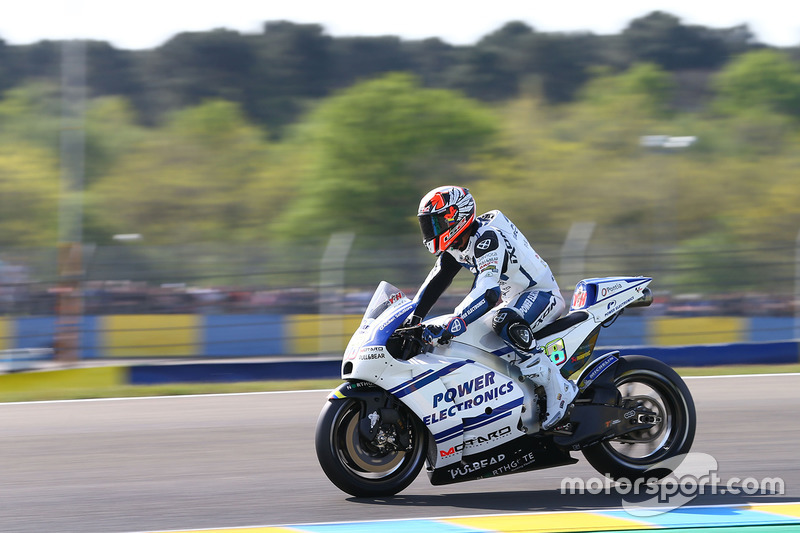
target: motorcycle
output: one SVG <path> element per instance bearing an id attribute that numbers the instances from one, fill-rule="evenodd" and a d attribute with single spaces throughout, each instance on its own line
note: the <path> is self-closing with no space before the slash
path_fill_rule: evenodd
<path id="1" fill-rule="evenodd" d="M 491 330 L 491 312 L 470 325 L 466 332 L 443 345 L 426 343 L 422 338 L 423 324 L 403 326 L 417 306 L 403 292 L 385 281 L 380 283 L 344 353 L 340 375 L 346 381 L 331 393 L 318 418 L 315 437 L 316 454 L 323 471 L 338 488 L 356 497 L 395 496 L 413 482 L 426 462 L 431 484 L 440 485 L 572 464 L 578 461 L 570 453 L 579 451 L 598 472 L 616 480 L 659 479 L 668 476 L 678 457 L 688 452 L 694 439 L 697 415 L 688 387 L 674 370 L 656 359 L 638 355 L 621 356 L 617 350 L 600 355 L 593 353 L 601 328 L 610 326 L 624 310 L 651 304 L 650 277 L 609 277 L 583 280 L 576 286 L 568 314 L 534 333 L 542 356 L 550 357 L 564 377 L 575 377 L 580 390 L 560 425 L 545 432 L 540 425 L 546 405 L 543 389 L 521 375 L 513 361 L 518 355 Z M 427 325 L 444 323 L 446 316 L 427 321 Z"/>

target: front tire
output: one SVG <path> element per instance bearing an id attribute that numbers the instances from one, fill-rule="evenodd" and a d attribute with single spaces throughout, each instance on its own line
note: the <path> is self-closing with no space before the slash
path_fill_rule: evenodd
<path id="1" fill-rule="evenodd" d="M 620 393 L 625 408 L 639 408 L 654 413 L 660 421 L 649 429 L 636 431 L 584 448 L 583 454 L 591 465 L 599 472 L 615 480 L 623 478 L 629 480 L 644 478 L 660 479 L 670 474 L 680 463 L 691 447 L 696 429 L 696 412 L 692 397 L 685 383 L 673 369 L 658 360 L 643 356 L 634 355 L 621 358 L 615 369 L 614 384 Z"/>
<path id="2" fill-rule="evenodd" d="M 427 430 L 418 417 L 401 405 L 398 409 L 401 423 L 394 425 L 396 430 L 408 432 L 409 448 L 404 450 L 395 449 L 364 438 L 359 431 L 359 423 L 364 415 L 363 402 L 353 398 L 326 402 L 317 423 L 315 441 L 318 460 L 327 477 L 340 489 L 356 497 L 394 496 L 412 483 L 419 473 L 425 460 Z"/>

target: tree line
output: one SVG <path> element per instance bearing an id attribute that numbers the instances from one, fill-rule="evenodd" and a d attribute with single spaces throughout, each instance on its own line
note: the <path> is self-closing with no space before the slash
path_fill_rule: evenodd
<path id="1" fill-rule="evenodd" d="M 156 124 L 174 110 L 198 104 L 207 99 L 222 99 L 238 103 L 250 121 L 268 129 L 275 137 L 307 109 L 308 103 L 328 96 L 359 81 L 396 71 L 413 73 L 427 87 L 455 90 L 487 103 L 518 97 L 523 90 L 536 90 L 550 105 L 573 101 L 598 67 L 622 72 L 634 63 L 650 62 L 671 72 L 714 71 L 738 54 L 764 47 L 746 25 L 719 29 L 685 24 L 677 17 L 660 11 L 633 20 L 619 35 L 597 35 L 585 32 L 563 33 L 540 32 L 522 22 L 510 22 L 470 46 L 454 46 L 436 38 L 409 42 L 396 37 L 330 37 L 320 25 L 273 21 L 264 23 L 262 33 L 246 34 L 224 29 L 205 32 L 181 33 L 154 49 L 137 51 L 118 49 L 106 42 L 88 41 L 86 54 L 89 92 L 92 97 L 121 96 L 132 102 L 138 120 L 144 124 Z M 61 42 L 45 41 L 23 46 L 10 46 L 0 41 L 0 92 L 35 79 L 57 83 L 60 77 Z M 703 92 L 688 79 L 683 84 L 696 96 Z"/>
<path id="2" fill-rule="evenodd" d="M 160 253 L 184 243 L 287 244 L 281 254 L 296 254 L 300 264 L 334 232 L 353 231 L 359 236 L 354 246 L 381 251 L 410 244 L 421 250 L 414 213 L 419 197 L 436 184 L 466 184 L 476 195 L 479 210 L 502 209 L 537 243 L 562 243 L 573 221 L 596 222 L 592 243 L 625 272 L 652 272 L 669 252 L 676 280 L 696 287 L 748 287 L 755 279 L 792 279 L 795 239 L 800 225 L 800 189 L 795 185 L 800 156 L 800 68 L 792 50 L 776 50 L 757 44 L 746 28 L 716 30 L 682 25 L 674 16 L 657 13 L 635 20 L 618 36 L 542 34 L 520 23 L 509 23 L 471 47 L 452 47 L 439 41 L 405 42 L 392 38 L 328 38 L 318 26 L 271 22 L 260 35 L 242 35 L 225 30 L 177 36 L 155 51 L 126 52 L 89 42 L 89 91 L 82 128 L 85 138 L 83 237 L 86 243 L 111 244 L 114 234 L 139 233 L 147 245 L 164 245 Z M 40 43 L 26 47 L 0 47 L 0 83 L 0 249 L 53 245 L 57 240 L 61 169 L 59 137 L 62 125 L 57 43 Z M 694 136 L 699 140 L 682 151 L 640 145 L 645 135 Z M 18 57 L 40 51 L 40 62 Z M 655 249 L 660 255 L 629 252 Z M 251 43 L 272 42 L 261 49 Z"/>

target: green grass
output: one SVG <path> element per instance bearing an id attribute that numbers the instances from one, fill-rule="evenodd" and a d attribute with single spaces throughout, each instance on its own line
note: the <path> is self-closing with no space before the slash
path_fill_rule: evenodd
<path id="1" fill-rule="evenodd" d="M 91 386 L 75 388 L 52 388 L 45 390 L 32 390 L 0 391 L 0 402 L 42 401 L 123 397 L 141 397 L 237 393 L 274 391 L 303 390 L 331 390 L 342 382 L 338 379 L 323 380 L 263 381 L 228 383 L 181 383 L 145 386 L 126 385 L 112 386 Z M 800 372 L 800 363 L 789 365 L 750 365 L 711 367 L 691 367 L 675 369 L 683 376 L 730 375 L 741 374 L 788 373 Z"/>
<path id="2" fill-rule="evenodd" d="M 0 391 L 0 402 L 43 401 L 127 397 L 143 397 L 238 393 L 297 390 L 330 390 L 339 385 L 342 381 L 338 379 L 326 380 L 264 381 L 225 383 L 180 383 L 156 385 L 125 385 L 98 387 L 66 388 L 54 388 L 47 390 L 15 391 Z"/>

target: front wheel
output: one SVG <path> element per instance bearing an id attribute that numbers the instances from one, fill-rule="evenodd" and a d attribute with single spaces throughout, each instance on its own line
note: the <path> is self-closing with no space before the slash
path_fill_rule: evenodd
<path id="1" fill-rule="evenodd" d="M 667 365 L 649 357 L 632 355 L 621 358 L 615 369 L 614 384 L 620 394 L 623 408 L 648 413 L 654 422 L 651 428 L 634 431 L 607 441 L 598 443 L 583 450 L 584 456 L 597 471 L 616 480 L 623 478 L 630 480 L 642 478 L 653 478 L 660 479 L 670 474 L 679 464 L 692 445 L 696 427 L 696 415 L 694 403 L 687 386 L 677 373 Z"/>
<path id="2" fill-rule="evenodd" d="M 327 477 L 340 489 L 356 497 L 392 496 L 398 493 L 412 483 L 421 469 L 425 460 L 426 428 L 414 414 L 401 405 L 397 409 L 397 420 L 381 426 L 372 439 L 366 438 L 358 428 L 363 417 L 369 416 L 362 401 L 352 398 L 326 402 L 318 420 L 315 441 L 318 460 Z"/>

